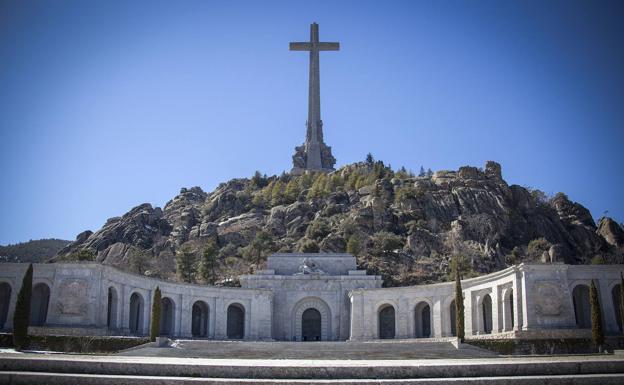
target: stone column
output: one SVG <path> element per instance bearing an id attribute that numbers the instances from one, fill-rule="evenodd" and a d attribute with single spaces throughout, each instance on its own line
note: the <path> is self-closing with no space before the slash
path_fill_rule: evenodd
<path id="1" fill-rule="evenodd" d="M 433 307 L 431 310 L 432 319 L 432 323 L 431 327 L 433 328 L 432 338 L 433 337 L 439 338 L 443 336 L 443 312 L 444 314 L 443 307 L 443 298 L 438 296 L 432 298 L 433 303 Z"/>
<path id="2" fill-rule="evenodd" d="M 215 339 L 223 340 L 227 339 L 227 310 L 224 306 L 224 302 L 221 297 L 217 297 L 215 307 L 216 312 L 215 319 Z"/>
<path id="3" fill-rule="evenodd" d="M 523 298 L 522 287 L 523 287 L 521 278 L 519 272 L 515 271 L 513 283 L 513 301 L 512 305 L 514 310 L 514 325 L 513 330 L 516 331 L 520 330 L 522 326 L 523 316 L 522 317 L 523 312 L 522 311 L 523 307 L 522 305 L 524 301 Z"/>
<path id="4" fill-rule="evenodd" d="M 492 333 L 500 333 L 502 324 L 500 321 L 499 314 L 500 299 L 499 290 L 498 286 L 494 286 L 490 294 L 492 303 Z"/>
<path id="5" fill-rule="evenodd" d="M 147 294 L 145 300 L 145 305 L 143 311 L 144 316 L 143 320 L 142 333 L 145 335 L 150 335 L 151 318 L 151 314 L 153 298 L 153 290 L 146 290 Z"/>
<path id="6" fill-rule="evenodd" d="M 464 328 L 466 336 L 475 334 L 473 330 L 474 330 L 473 323 L 473 314 L 474 310 L 473 307 L 473 303 L 472 292 L 467 290 L 463 290 L 464 300 Z"/>

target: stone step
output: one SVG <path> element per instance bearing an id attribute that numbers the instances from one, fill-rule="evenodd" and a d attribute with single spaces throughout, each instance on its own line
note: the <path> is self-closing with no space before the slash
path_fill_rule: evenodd
<path id="1" fill-rule="evenodd" d="M 586 375 L 595 374 L 624 374 L 624 357 L 613 356 L 522 357 L 477 359 L 437 360 L 254 360 L 232 359 L 206 359 L 147 357 L 45 355 L 27 354 L 0 354 L 0 371 L 134 376 L 189 377 L 286 380 L 295 379 L 318 380 L 334 380 L 338 379 L 353 380 L 388 379 L 445 378 L 528 376 Z"/>
<path id="2" fill-rule="evenodd" d="M 351 379 L 331 380 L 291 380 L 255 379 L 211 378 L 152 376 L 106 375 L 26 372 L 25 372 L 0 372 L 0 384 L 15 385 L 155 385 L 216 385 L 220 384 L 231 385 L 247 385 L 251 384 L 274 385 L 294 384 L 299 385 L 307 384 L 344 385 L 366 385 L 370 384 L 385 385 L 439 385 L 443 384 L 464 385 L 526 385 L 531 384 L 554 385 L 619 385 L 624 383 L 624 374 L 555 375 L 539 376 L 523 376 L 442 378 L 432 379 L 428 378 L 414 379 L 363 379 L 355 380 Z"/>

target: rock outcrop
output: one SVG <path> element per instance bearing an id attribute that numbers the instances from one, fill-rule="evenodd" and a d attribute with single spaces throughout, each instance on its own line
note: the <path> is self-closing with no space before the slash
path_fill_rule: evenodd
<path id="1" fill-rule="evenodd" d="M 540 192 L 515 185 L 509 186 L 503 179 L 500 164 L 489 161 L 484 169 L 466 166 L 456 171 L 436 171 L 432 176 L 416 177 L 404 171 L 393 172 L 381 162 L 351 164 L 329 174 L 288 175 L 230 180 L 208 194 L 198 187 L 184 189 L 161 209 L 144 203 L 120 217 L 110 218 L 98 232 L 82 232 L 74 242 L 59 252 L 55 260 L 67 259 L 77 251 L 87 249 L 93 252 L 97 261 L 165 278 L 173 278 L 175 274 L 175 253 L 186 245 L 199 255 L 206 242 L 214 242 L 219 250 L 218 273 L 222 280 L 261 267 L 263 257 L 274 251 L 294 251 L 312 243 L 324 251 L 342 252 L 347 249 L 357 255 L 359 266 L 384 276 L 390 286 L 438 281 L 447 277 L 451 255 L 464 255 L 474 273 L 487 273 L 524 260 L 584 264 L 599 256 L 608 262 L 621 262 L 624 236 L 621 226 L 609 218 L 602 218 L 597 227 L 588 210 L 561 193 L 550 199 Z"/>

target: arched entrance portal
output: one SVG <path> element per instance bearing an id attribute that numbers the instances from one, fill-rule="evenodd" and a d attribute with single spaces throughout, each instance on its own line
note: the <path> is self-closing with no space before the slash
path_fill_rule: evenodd
<path id="1" fill-rule="evenodd" d="M 621 287 L 619 283 L 612 288 L 612 299 L 614 311 L 614 316 L 615 314 L 617 324 L 620 331 L 623 331 L 622 319 L 621 314 L 622 309 L 620 308 L 621 294 Z"/>
<path id="2" fill-rule="evenodd" d="M 132 334 L 138 335 L 142 333 L 143 317 L 143 309 L 144 303 L 143 299 L 141 295 L 137 293 L 133 293 L 130 298 L 129 315 L 129 329 Z"/>
<path id="3" fill-rule="evenodd" d="M 395 339 L 395 311 L 394 307 L 390 305 L 386 305 L 380 309 L 378 317 L 379 329 L 378 333 L 380 339 Z"/>
<path id="4" fill-rule="evenodd" d="M 0 285 L 0 329 L 4 329 L 4 327 L 8 317 L 9 307 L 12 289 L 10 285 L 3 281 Z"/>
<path id="5" fill-rule="evenodd" d="M 336 335 L 333 335 L 331 327 L 331 312 L 329 307 L 322 299 L 315 297 L 309 297 L 301 300 L 294 305 L 292 313 L 292 340 L 299 341 L 327 341 L 340 337 Z"/>
<path id="6" fill-rule="evenodd" d="M 30 325 L 35 326 L 42 326 L 46 323 L 48 308 L 50 294 L 50 290 L 48 286 L 44 283 L 37 283 L 33 288 L 32 294 L 30 320 L 31 320 Z"/>
<path id="7" fill-rule="evenodd" d="M 207 304 L 202 301 L 198 301 L 193 304 L 192 311 L 192 333 L 193 337 L 204 338 L 208 336 L 208 317 L 209 313 Z"/>
<path id="8" fill-rule="evenodd" d="M 320 341 L 321 339 L 322 322 L 321 321 L 321 313 L 317 310 L 313 308 L 309 308 L 303 312 L 302 317 L 302 341 Z"/>
<path id="9" fill-rule="evenodd" d="M 425 302 L 420 302 L 415 308 L 415 338 L 427 338 L 431 337 L 431 313 L 429 304 Z"/>
<path id="10" fill-rule="evenodd" d="M 108 290 L 107 318 L 107 326 L 108 330 L 117 328 L 117 306 L 118 300 L 117 293 L 114 287 L 109 287 Z"/>
<path id="11" fill-rule="evenodd" d="M 173 301 L 169 297 L 165 297 L 161 299 L 161 309 L 160 330 L 160 334 L 164 336 L 174 336 L 174 311 L 175 309 Z"/>
<path id="12" fill-rule="evenodd" d="M 589 287 L 581 284 L 576 286 L 573 290 L 572 297 L 573 295 L 573 302 L 575 314 L 576 324 L 578 328 L 591 328 L 591 321 L 589 291 Z"/>
<path id="13" fill-rule="evenodd" d="M 450 319 L 450 325 L 451 335 L 453 336 L 457 336 L 457 331 L 456 304 L 455 300 L 452 300 L 451 304 L 449 305 Z"/>
<path id="14" fill-rule="evenodd" d="M 241 304 L 233 304 L 228 307 L 227 314 L 227 339 L 244 339 L 244 334 L 245 314 L 244 309 Z"/>
<path id="15" fill-rule="evenodd" d="M 482 330 L 481 330 L 484 334 L 488 334 L 492 333 L 492 301 L 490 295 L 486 294 L 483 299 L 482 304 Z"/>

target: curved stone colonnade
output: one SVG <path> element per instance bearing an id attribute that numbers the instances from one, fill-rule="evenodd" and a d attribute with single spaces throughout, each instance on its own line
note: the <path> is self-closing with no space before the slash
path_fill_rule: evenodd
<path id="1" fill-rule="evenodd" d="M 55 331 L 80 334 L 143 335 L 149 334 L 150 317 L 154 290 L 159 287 L 162 294 L 161 334 L 172 336 L 221 339 L 271 339 L 271 312 L 273 293 L 267 290 L 217 287 L 169 282 L 123 272 L 115 268 L 98 264 L 34 264 L 33 281 L 33 293 L 31 305 L 31 326 L 44 326 Z M 5 263 L 0 274 L 0 329 L 12 330 L 12 314 L 27 264 Z"/>
<path id="2" fill-rule="evenodd" d="M 596 281 L 606 334 L 620 334 L 622 329 L 621 319 L 619 315 L 620 274 L 624 269 L 623 265 L 597 265 L 587 266 L 556 264 L 521 264 L 485 276 L 462 280 L 462 289 L 464 298 L 465 336 L 518 337 L 534 337 L 539 338 L 588 336 L 587 329 L 591 328 L 589 298 L 589 288 L 592 280 Z M 395 288 L 356 290 L 350 291 L 351 311 L 350 340 L 365 340 L 391 338 L 438 338 L 455 336 L 455 282 Z"/>
<path id="3" fill-rule="evenodd" d="M 255 288 L 227 288 L 169 282 L 126 273 L 109 266 L 89 264 L 34 264 L 31 326 L 45 326 L 45 333 L 75 334 L 147 335 L 149 331 L 151 304 L 155 287 L 160 287 L 162 294 L 161 334 L 189 338 L 316 341 L 321 340 L 369 340 L 389 338 L 441 338 L 455 336 L 454 282 L 395 288 L 358 288 L 366 285 L 379 287 L 380 282 L 376 277 L 358 274 L 305 276 L 289 274 L 246 276 L 242 282 Z M 575 266 L 560 264 L 526 265 L 522 264 L 491 274 L 462 281 L 466 336 L 518 338 L 555 338 L 588 336 L 591 325 L 589 301 L 589 289 L 592 279 L 596 282 L 603 315 L 605 334 L 621 334 L 622 326 L 619 316 L 620 275 L 624 270 L 622 265 Z M 11 330 L 14 307 L 27 264 L 5 263 L 0 273 L 0 329 Z"/>

